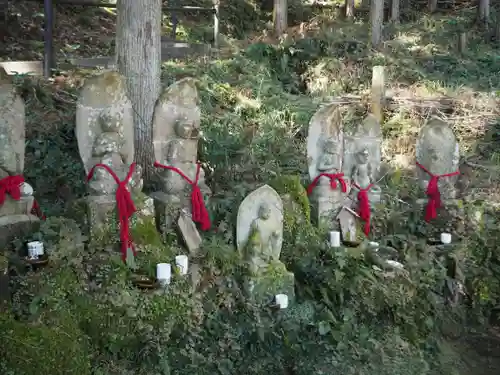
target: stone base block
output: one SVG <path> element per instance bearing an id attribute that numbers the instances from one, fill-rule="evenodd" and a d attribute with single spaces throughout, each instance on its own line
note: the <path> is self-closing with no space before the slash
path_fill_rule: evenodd
<path id="1" fill-rule="evenodd" d="M 0 206 L 0 216 L 21 215 L 30 215 L 33 207 L 34 201 L 34 197 L 32 196 L 21 197 L 21 200 L 15 200 L 8 196 L 7 196 L 4 204 Z"/>
<path id="2" fill-rule="evenodd" d="M 169 195 L 162 192 L 155 192 L 150 195 L 154 201 L 155 220 L 158 231 L 162 234 L 171 229 L 175 228 L 175 226 L 179 217 L 181 206 L 181 202 L 179 197 L 173 195 Z"/>
<path id="3" fill-rule="evenodd" d="M 287 271 L 283 264 L 282 267 L 272 267 L 260 276 L 247 279 L 247 290 L 251 298 L 253 298 L 258 304 L 268 304 L 272 302 L 276 294 L 286 294 L 291 304 L 295 298 L 295 293 L 294 289 L 295 281 L 294 274 Z"/>
<path id="4" fill-rule="evenodd" d="M 0 216 L 0 252 L 3 252 L 5 248 L 9 246 L 12 241 L 16 238 L 25 238 L 40 230 L 40 222 L 39 218 L 33 215 L 25 214 L 16 215 Z"/>
<path id="5" fill-rule="evenodd" d="M 90 240 L 93 242 L 98 241 L 100 242 L 105 239 L 109 238 L 109 242 L 115 243 L 119 241 L 119 227 L 115 196 L 90 196 L 86 197 L 88 221 L 90 233 Z"/>

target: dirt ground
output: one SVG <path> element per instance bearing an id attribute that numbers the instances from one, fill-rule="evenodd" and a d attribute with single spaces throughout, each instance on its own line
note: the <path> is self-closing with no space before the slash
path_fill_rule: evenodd
<path id="1" fill-rule="evenodd" d="M 500 375 L 500 327 L 490 329 L 488 333 L 474 334 L 470 334 L 463 338 L 454 342 L 452 345 L 457 352 L 461 353 L 462 365 L 458 372 L 463 375 Z"/>

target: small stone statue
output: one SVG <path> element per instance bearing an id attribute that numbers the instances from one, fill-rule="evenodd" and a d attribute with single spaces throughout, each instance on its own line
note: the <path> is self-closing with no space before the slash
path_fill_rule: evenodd
<path id="1" fill-rule="evenodd" d="M 99 120 L 102 132 L 97 137 L 94 144 L 92 156 L 100 162 L 96 164 L 102 164 L 106 165 L 112 169 L 121 181 L 125 179 L 130 169 L 130 165 L 125 164 L 126 156 L 122 151 L 125 144 L 124 137 L 121 131 L 120 116 L 111 117 L 109 110 L 104 110 L 100 115 Z M 116 182 L 112 175 L 104 168 L 96 168 L 92 178 L 89 182 L 89 190 L 91 195 L 110 195 L 115 193 L 117 186 Z M 143 182 L 141 178 L 142 167 L 136 166 L 131 177 L 128 182 L 129 190 L 141 191 Z"/>
<path id="2" fill-rule="evenodd" d="M 364 148 L 356 154 L 356 163 L 353 168 L 351 175 L 351 181 L 352 189 L 350 193 L 351 198 L 358 202 L 358 213 L 360 217 L 365 222 L 365 226 L 364 230 L 366 236 L 369 234 L 370 229 L 371 203 L 380 201 L 380 188 L 377 186 L 373 176 L 370 161 L 370 154 L 367 148 Z"/>
<path id="3" fill-rule="evenodd" d="M 187 212 L 193 221 L 203 230 L 208 230 L 211 225 L 209 216 L 205 204 L 205 199 L 212 193 L 205 182 L 205 172 L 197 160 L 198 146 L 200 135 L 200 110 L 198 104 L 198 93 L 193 79 L 185 78 L 167 88 L 158 101 L 155 111 L 153 122 L 153 142 L 156 161 L 154 165 L 157 169 L 160 182 L 158 191 L 152 193 L 155 203 L 156 220 L 159 231 L 163 233 L 175 225 L 181 211 Z"/>
<path id="4" fill-rule="evenodd" d="M 331 230 L 337 229 L 338 224 L 335 218 L 337 213 L 340 209 L 348 188 L 342 172 L 343 154 L 343 129 L 341 113 L 342 107 L 336 104 L 332 104 L 321 108 L 312 118 L 309 127 L 307 146 L 307 151 L 309 163 L 309 175 L 312 181 L 306 190 L 311 199 L 313 217 L 319 224 Z"/>
<path id="5" fill-rule="evenodd" d="M 136 210 L 133 199 L 142 189 L 141 168 L 134 163 L 134 134 L 133 111 L 132 105 L 126 94 L 125 79 L 117 72 L 110 71 L 87 79 L 82 89 L 77 103 L 76 120 L 76 133 L 80 155 L 82 159 L 87 175 L 89 195 L 86 199 L 88 209 L 91 239 L 98 238 L 109 240 L 112 244 L 118 242 L 118 237 L 115 229 L 119 222 L 119 237 L 123 259 L 129 264 L 134 261 L 131 255 L 133 248 L 129 235 L 129 219 Z"/>
<path id="6" fill-rule="evenodd" d="M 280 242 L 282 235 L 279 225 L 276 221 L 271 220 L 272 211 L 268 203 L 264 202 L 259 208 L 257 218 L 252 222 L 248 242 L 246 246 L 248 253 L 246 254 L 249 265 L 250 271 L 253 276 L 257 276 L 266 270 L 269 264 L 273 262 L 279 262 L 280 252 Z"/>
<path id="7" fill-rule="evenodd" d="M 237 247 L 247 267 L 243 278 L 248 292 L 259 299 L 268 300 L 274 295 L 282 293 L 287 294 L 291 299 L 294 295 L 294 278 L 293 273 L 288 272 L 284 264 L 279 260 L 283 239 L 283 204 L 277 192 L 268 185 L 264 185 L 247 196 L 239 207 L 237 222 Z"/>

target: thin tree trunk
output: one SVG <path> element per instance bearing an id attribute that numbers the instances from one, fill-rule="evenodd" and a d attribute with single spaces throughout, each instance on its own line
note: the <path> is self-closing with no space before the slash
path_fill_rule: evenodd
<path id="1" fill-rule="evenodd" d="M 351 19 L 354 17 L 355 0 L 345 0 L 345 14 L 346 18 Z"/>
<path id="2" fill-rule="evenodd" d="M 478 13 L 478 17 L 479 25 L 482 27 L 487 27 L 489 23 L 490 13 L 490 0 L 479 0 Z"/>
<path id="3" fill-rule="evenodd" d="M 400 0 L 391 0 L 391 6 L 390 19 L 393 24 L 399 24 L 400 20 Z"/>
<path id="4" fill-rule="evenodd" d="M 274 28 L 275 33 L 277 37 L 281 37 L 285 33 L 288 26 L 288 17 L 287 19 L 288 13 L 288 0 L 274 0 L 273 20 Z"/>
<path id="5" fill-rule="evenodd" d="M 128 95 L 132 102 L 134 110 L 135 133 L 134 137 L 135 151 L 135 161 L 144 168 L 144 180 L 149 182 L 153 172 L 154 156 L 152 138 L 152 121 L 155 104 L 159 96 L 161 88 L 161 44 L 162 0 L 118 0 L 117 5 L 116 61 L 119 72 L 126 78 Z"/>
<path id="6" fill-rule="evenodd" d="M 378 48 L 383 41 L 382 34 L 383 27 L 384 9 L 384 0 L 371 0 L 370 16 L 371 20 L 371 34 L 372 48 Z"/>

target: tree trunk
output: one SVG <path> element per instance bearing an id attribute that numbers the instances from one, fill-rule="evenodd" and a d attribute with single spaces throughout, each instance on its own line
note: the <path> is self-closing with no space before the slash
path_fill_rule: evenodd
<path id="1" fill-rule="evenodd" d="M 400 18 L 400 0 L 391 0 L 391 4 L 390 19 L 393 24 L 399 24 Z"/>
<path id="2" fill-rule="evenodd" d="M 345 0 L 345 17 L 349 19 L 351 19 L 354 17 L 355 1 L 353 0 Z"/>
<path id="3" fill-rule="evenodd" d="M 153 171 L 154 156 L 152 138 L 152 121 L 155 104 L 160 94 L 161 86 L 161 35 L 162 13 L 162 0 L 119 0 L 117 4 L 116 60 L 118 71 L 126 78 L 128 95 L 132 102 L 134 114 L 135 133 L 134 137 L 135 153 L 135 161 L 144 168 L 144 179 L 146 183 L 150 181 Z"/>
<path id="4" fill-rule="evenodd" d="M 478 13 L 478 17 L 479 25 L 482 27 L 487 27 L 489 23 L 490 13 L 490 0 L 479 0 Z"/>
<path id="5" fill-rule="evenodd" d="M 288 17 L 288 6 L 287 8 L 288 0 L 274 0 L 273 20 L 274 28 L 275 33 L 277 37 L 281 37 L 286 31 L 288 26 L 287 15 Z"/>
<path id="6" fill-rule="evenodd" d="M 378 48 L 383 41 L 382 34 L 383 27 L 384 9 L 384 0 L 371 0 L 370 16 L 371 20 L 371 34 L 372 48 Z"/>

